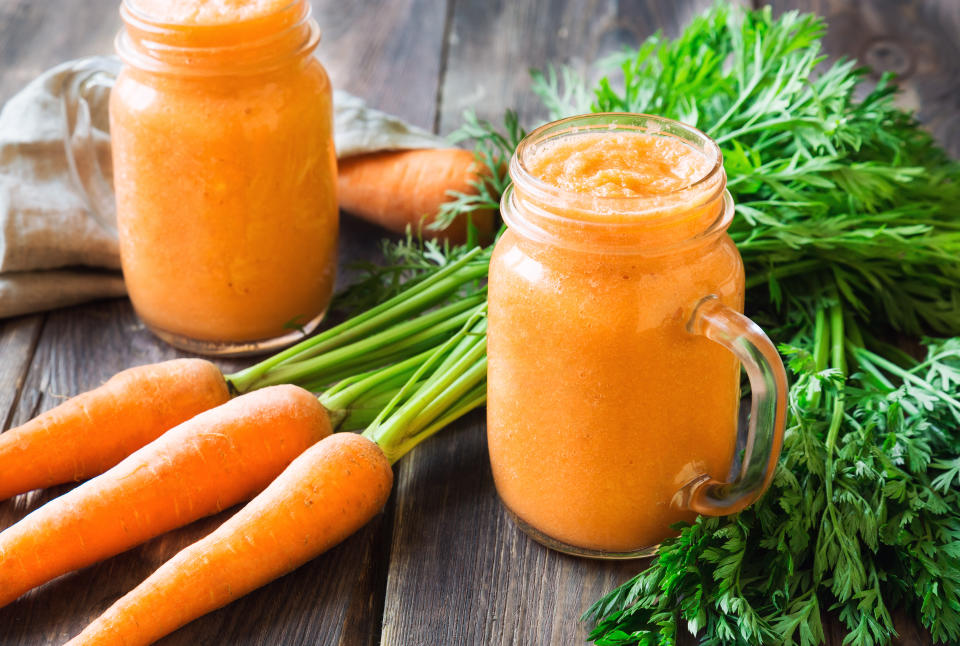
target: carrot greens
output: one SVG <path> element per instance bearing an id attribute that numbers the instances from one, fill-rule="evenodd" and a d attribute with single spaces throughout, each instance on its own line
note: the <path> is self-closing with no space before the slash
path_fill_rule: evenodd
<path id="1" fill-rule="evenodd" d="M 476 163 L 486 170 L 473 184 L 476 193 L 450 192 L 451 199 L 441 206 L 436 217 L 428 228 L 435 229 L 444 229 L 459 216 L 481 210 L 499 208 L 500 196 L 510 183 L 507 162 L 522 139 L 526 136 L 526 132 L 520 125 L 518 115 L 510 109 L 505 114 L 502 132 L 488 121 L 479 119 L 473 111 L 464 114 L 464 122 L 458 130 L 451 134 L 450 138 L 453 143 L 472 141 Z"/>

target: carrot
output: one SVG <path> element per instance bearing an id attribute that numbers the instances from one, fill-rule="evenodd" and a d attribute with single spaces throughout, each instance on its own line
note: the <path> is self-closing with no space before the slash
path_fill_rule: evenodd
<path id="1" fill-rule="evenodd" d="M 297 458 L 272 484 L 214 532 L 181 551 L 130 592 L 116 602 L 67 645 L 130 646 L 151 643 L 196 618 L 226 604 L 292 570 L 336 545 L 369 521 L 384 505 L 391 491 L 393 476 L 390 464 L 378 446 L 363 436 L 340 432 L 326 438 Z"/>
<path id="2" fill-rule="evenodd" d="M 208 361 L 196 359 L 178 359 L 129 369 L 115 375 L 100 387 L 72 398 L 22 425 L 0 434 L 0 500 L 35 489 L 88 478 L 103 472 L 137 449 L 152 441 L 168 429 L 228 400 L 229 394 L 226 382 L 218 368 Z"/>
<path id="3" fill-rule="evenodd" d="M 270 483 L 294 458 L 331 432 L 326 410 L 312 394 L 296 386 L 284 385 L 267 388 L 244 395 L 186 421 L 136 452 L 105 473 L 42 506 L 0 534 L 0 606 L 6 605 L 28 590 L 55 577 L 119 553 L 160 534 L 249 499 Z"/>
<path id="4" fill-rule="evenodd" d="M 451 190 L 469 194 L 477 192 L 470 182 L 479 180 L 478 168 L 472 152 L 466 150 L 452 148 L 378 152 L 355 156 L 340 160 L 338 171 L 338 191 L 341 208 L 396 233 L 403 233 L 409 224 L 414 232 L 421 231 L 425 237 L 443 237 L 457 244 L 466 240 L 467 222 L 466 216 L 460 216 L 445 230 L 434 230 L 427 228 L 441 205 L 451 199 L 447 192 Z M 483 238 L 491 236 L 493 231 L 494 215 L 493 211 L 476 211 L 469 215 Z"/>

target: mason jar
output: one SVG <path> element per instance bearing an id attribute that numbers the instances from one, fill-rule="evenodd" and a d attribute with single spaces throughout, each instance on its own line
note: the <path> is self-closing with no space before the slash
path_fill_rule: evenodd
<path id="1" fill-rule="evenodd" d="M 125 0 L 120 8 L 124 26 L 115 43 L 124 64 L 111 94 L 110 117 L 117 222 L 124 279 L 136 313 L 155 334 L 176 347 L 204 354 L 238 355 L 259 352 L 290 343 L 315 329 L 331 300 L 336 270 L 338 215 L 331 89 L 327 74 L 313 54 L 320 34 L 307 0 L 289 0 L 224 6 L 142 0 Z M 199 13 L 194 5 L 221 9 Z"/>
<path id="2" fill-rule="evenodd" d="M 489 270 L 488 357 L 488 443 L 493 474 L 500 499 L 523 530 L 550 548 L 599 559 L 647 556 L 662 540 L 676 533 L 671 526 L 701 514 L 730 514 L 747 506 L 768 486 L 780 451 L 784 424 L 786 381 L 780 357 L 763 332 L 744 315 L 744 270 L 740 255 L 726 232 L 734 213 L 718 146 L 700 131 L 668 119 L 636 114 L 595 114 L 562 120 L 537 129 L 523 140 L 509 164 L 512 185 L 502 197 L 501 211 L 508 228 L 495 247 Z M 750 378 L 753 409 L 738 443 L 741 362 Z M 584 153 L 615 161 L 642 143 L 643 169 L 632 157 L 611 171 Z M 639 194 L 617 184 L 637 172 L 645 172 Z M 550 168 L 564 175 L 544 178 L 539 168 Z"/>

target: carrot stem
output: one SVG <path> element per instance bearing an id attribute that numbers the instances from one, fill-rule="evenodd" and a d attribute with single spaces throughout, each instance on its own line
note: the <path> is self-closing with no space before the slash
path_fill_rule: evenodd
<path id="1" fill-rule="evenodd" d="M 424 385 L 431 380 L 429 376 L 424 380 L 420 378 L 430 374 L 440 374 L 449 367 L 449 360 L 452 355 L 454 361 L 461 356 L 463 347 L 462 340 L 485 310 L 486 305 L 482 304 L 472 315 L 470 319 L 463 326 L 460 331 L 436 349 L 433 354 L 429 357 L 411 377 L 409 381 L 397 394 L 393 401 L 385 407 L 371 426 L 379 426 L 405 401 L 416 391 L 415 385 L 423 381 Z M 444 359 L 449 351 L 450 355 Z M 434 367 L 439 361 L 439 366 Z M 416 386 L 421 389 L 424 386 Z M 433 369 L 433 373 L 428 372 Z"/>
<path id="2" fill-rule="evenodd" d="M 392 385 L 403 386 L 409 379 L 411 372 L 421 365 L 433 353 L 432 349 L 415 355 L 404 361 L 397 363 L 385 369 L 371 371 L 350 379 L 350 383 L 343 387 L 346 380 L 327 390 L 320 398 L 321 403 L 329 409 L 338 409 L 346 407 L 360 396 L 369 392 L 371 387 L 386 383 Z"/>
<path id="3" fill-rule="evenodd" d="M 486 402 L 486 383 L 485 379 L 464 396 L 442 416 L 428 426 L 417 433 L 408 437 L 396 447 L 397 459 L 405 455 L 419 444 L 456 420 L 482 405 Z M 484 371 L 487 363 L 484 361 Z"/>
<path id="4" fill-rule="evenodd" d="M 418 433 L 429 424 L 425 420 L 435 419 L 445 410 L 449 407 L 449 402 L 454 401 L 469 392 L 479 383 L 485 381 L 487 361 L 485 354 L 486 343 L 478 345 L 481 356 L 480 360 L 474 361 L 476 355 L 470 356 L 467 370 L 458 376 L 432 400 L 427 400 L 427 404 L 418 414 L 417 423 L 411 425 L 408 429 L 408 433 Z"/>
<path id="5" fill-rule="evenodd" d="M 418 444 L 442 427 L 437 425 L 439 420 L 451 421 L 478 405 L 477 388 L 485 384 L 486 368 L 485 304 L 477 308 L 473 315 L 457 334 L 437 349 L 421 366 L 363 434 L 378 444 L 392 464 Z"/>

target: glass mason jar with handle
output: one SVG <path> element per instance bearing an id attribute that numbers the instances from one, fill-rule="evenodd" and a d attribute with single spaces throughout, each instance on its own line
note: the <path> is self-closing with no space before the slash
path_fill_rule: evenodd
<path id="1" fill-rule="evenodd" d="M 110 95 L 110 121 L 117 224 L 125 283 L 137 314 L 155 334 L 173 345 L 202 354 L 240 355 L 263 351 L 293 342 L 316 327 L 330 302 L 335 278 L 338 222 L 331 86 L 322 65 L 312 55 L 320 37 L 307 0 L 268 0 L 237 5 L 200 1 L 125 0 L 120 9 L 125 27 L 117 37 L 117 50 L 124 63 Z M 77 149 L 77 136 L 68 139 L 68 154 L 95 210 L 105 211 L 97 164 L 79 162 L 91 156 Z"/>
<path id="2" fill-rule="evenodd" d="M 674 121 L 645 115 L 595 114 L 554 122 L 531 133 L 519 146 L 509 166 L 513 184 L 501 200 L 508 231 L 498 241 L 490 264 L 488 340 L 488 441 L 493 474 L 501 500 L 524 530 L 549 548 L 602 559 L 646 556 L 664 539 L 676 533 L 670 526 L 700 513 L 718 515 L 740 511 L 768 487 L 781 448 L 785 416 L 786 377 L 777 351 L 760 329 L 743 315 L 744 278 L 742 261 L 726 230 L 734 214 L 718 147 L 703 133 Z M 739 359 L 751 380 L 752 406 L 738 471 L 733 473 L 738 430 Z M 639 163 L 630 151 L 642 151 Z"/>

